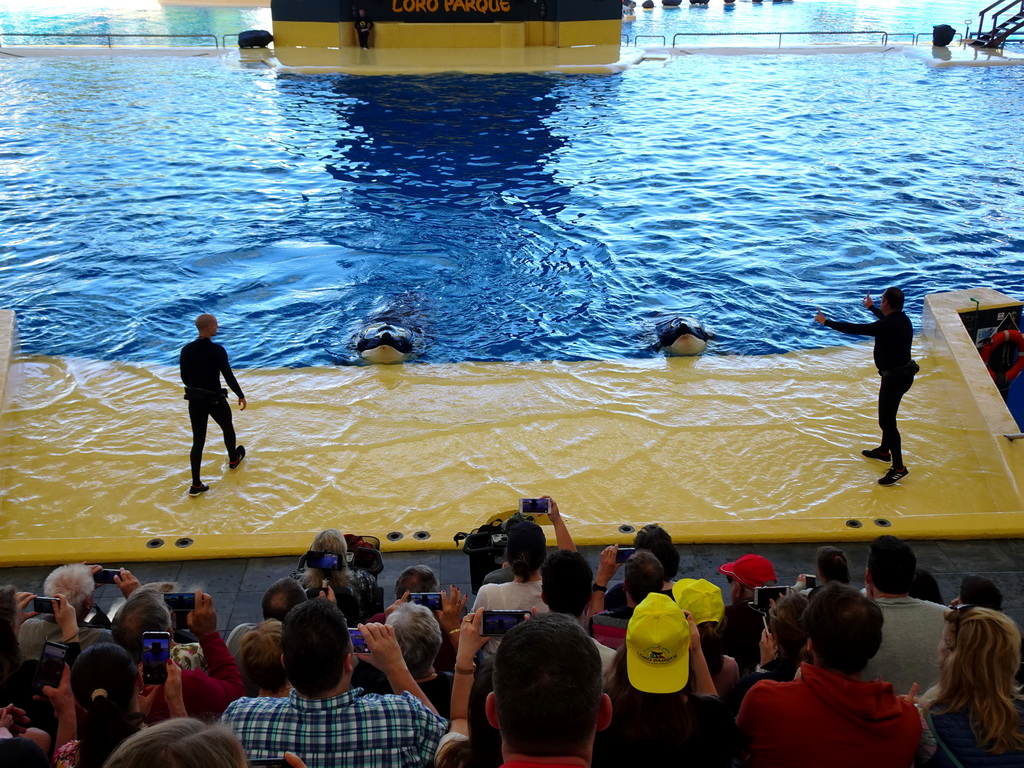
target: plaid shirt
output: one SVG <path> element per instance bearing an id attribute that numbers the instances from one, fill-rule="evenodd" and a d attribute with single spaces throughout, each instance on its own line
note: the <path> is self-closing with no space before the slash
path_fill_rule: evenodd
<path id="1" fill-rule="evenodd" d="M 447 729 L 447 721 L 426 709 L 420 701 L 407 692 L 400 695 L 362 694 L 362 688 L 355 688 L 329 699 L 308 699 L 291 690 L 288 698 L 242 698 L 232 703 L 223 715 L 223 721 L 238 734 L 250 758 L 279 758 L 287 751 L 293 751 L 311 768 L 419 768 L 431 762 L 439 742 Z"/>

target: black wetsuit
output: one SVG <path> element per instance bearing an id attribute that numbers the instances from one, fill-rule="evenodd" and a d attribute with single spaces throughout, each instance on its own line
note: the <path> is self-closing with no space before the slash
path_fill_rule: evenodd
<path id="1" fill-rule="evenodd" d="M 912 386 L 917 367 L 912 365 L 911 352 L 913 333 L 911 321 L 903 311 L 892 312 L 886 317 L 877 306 L 871 306 L 871 312 L 880 319 L 873 323 L 857 324 L 826 320 L 825 326 L 847 334 L 871 336 L 875 337 L 874 361 L 881 377 L 878 404 L 878 422 L 882 432 L 881 450 L 891 452 L 893 467 L 902 468 L 901 437 L 897 427 L 896 417 L 902 397 Z"/>
<path id="2" fill-rule="evenodd" d="M 190 457 L 193 486 L 201 485 L 200 466 L 207 433 L 208 418 L 212 417 L 222 430 L 230 462 L 236 459 L 236 438 L 233 426 L 230 406 L 220 384 L 220 377 L 241 400 L 244 396 L 231 369 L 225 349 L 208 338 L 201 337 L 186 345 L 181 351 L 180 362 L 181 378 L 189 398 L 189 414 L 193 435 L 193 441 Z M 194 389 L 203 390 L 200 392 L 189 392 Z"/>

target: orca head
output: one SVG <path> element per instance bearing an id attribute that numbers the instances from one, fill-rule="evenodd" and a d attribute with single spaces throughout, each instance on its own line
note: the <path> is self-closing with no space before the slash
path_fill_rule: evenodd
<path id="1" fill-rule="evenodd" d="M 707 348 L 707 343 L 710 337 L 698 320 L 690 318 L 676 318 L 657 325 L 658 339 L 658 345 L 666 354 L 674 356 L 690 356 L 702 354 Z"/>
<path id="2" fill-rule="evenodd" d="M 361 357 L 370 362 L 388 364 L 404 362 L 410 357 L 413 351 L 412 333 L 408 330 L 399 326 L 385 323 L 379 323 L 366 327 L 360 335 L 356 346 Z"/>

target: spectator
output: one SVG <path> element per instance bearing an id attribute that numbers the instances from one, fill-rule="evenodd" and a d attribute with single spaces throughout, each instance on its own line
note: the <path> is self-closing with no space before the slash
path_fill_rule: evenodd
<path id="1" fill-rule="evenodd" d="M 372 576 L 366 570 L 348 567 L 348 551 L 345 537 L 336 529 L 325 529 L 313 539 L 310 551 L 330 552 L 339 555 L 337 569 L 327 570 L 307 567 L 301 572 L 300 581 L 309 593 L 315 594 L 330 587 L 338 598 L 343 600 L 342 596 L 351 594 L 355 609 L 360 619 L 364 619 L 372 613 L 373 593 L 376 584 Z"/>
<path id="2" fill-rule="evenodd" d="M 721 565 L 717 571 L 727 577 L 730 588 L 730 603 L 725 612 L 725 628 L 723 632 L 723 651 L 735 659 L 742 675 L 752 671 L 759 658 L 759 641 L 764 627 L 761 614 L 750 607 L 754 588 L 774 584 L 777 578 L 772 564 L 764 557 L 754 554 L 746 554 L 735 561 Z"/>
<path id="3" fill-rule="evenodd" d="M 637 606 L 630 622 L 624 647 L 620 648 L 606 687 L 612 704 L 612 719 L 607 729 L 598 733 L 594 745 L 593 768 L 618 768 L 642 757 L 643 765 L 660 766 L 685 765 L 728 768 L 739 751 L 739 733 L 727 708 L 715 695 L 715 688 L 700 646 L 701 637 L 694 617 L 680 608 L 671 598 L 653 591 Z"/>
<path id="4" fill-rule="evenodd" d="M 433 613 L 426 606 L 404 603 L 391 613 L 386 623 L 394 628 L 395 636 L 410 674 L 433 705 L 438 714 L 448 719 L 452 691 L 453 673 L 436 672 L 433 664 L 442 643 L 441 629 Z"/>
<path id="5" fill-rule="evenodd" d="M 387 675 L 397 695 L 362 694 L 362 689 L 349 687 L 353 666 L 351 641 L 344 614 L 337 606 L 325 599 L 311 599 L 292 610 L 283 622 L 282 641 L 285 671 L 293 688 L 287 698 L 245 698 L 230 704 L 222 719 L 239 735 L 251 759 L 279 757 L 285 750 L 294 750 L 318 768 L 362 768 L 368 766 L 422 766 L 432 759 L 446 727 L 446 721 L 430 710 L 429 701 L 409 674 L 392 627 L 376 624 L 358 626 L 371 653 L 365 657 Z"/>
<path id="6" fill-rule="evenodd" d="M 552 612 L 562 613 L 575 617 L 584 627 L 584 616 L 591 598 L 594 580 L 592 568 L 580 553 L 564 550 L 560 550 L 546 558 L 541 568 L 542 586 L 542 600 Z M 603 673 L 607 673 L 615 657 L 615 651 L 594 639 L 595 644 L 601 656 Z"/>
<path id="7" fill-rule="evenodd" d="M 932 574 L 926 570 L 917 567 L 909 594 L 910 597 L 932 603 L 945 606 L 945 602 L 942 597 L 941 591 L 936 580 Z"/>
<path id="8" fill-rule="evenodd" d="M 37 743 L 27 738 L 13 735 L 18 729 L 17 720 L 20 716 L 21 710 L 10 705 L 0 708 L 0 765 L 16 768 L 49 768 L 50 764 L 45 752 Z"/>
<path id="9" fill-rule="evenodd" d="M 916 558 L 911 548 L 896 536 L 886 535 L 879 537 L 870 545 L 865 578 L 867 595 L 878 602 L 884 617 L 884 628 L 881 648 L 865 670 L 866 679 L 877 677 L 892 683 L 897 693 L 907 693 L 916 682 L 923 691 L 939 681 L 935 650 L 941 638 L 946 607 L 909 597 L 916 569 Z"/>
<path id="10" fill-rule="evenodd" d="M 611 701 L 602 691 L 600 656 L 585 632 L 573 618 L 564 614 L 549 613 L 521 623 L 511 629 L 497 651 L 494 663 L 494 691 L 486 702 L 489 722 L 500 730 L 505 768 L 520 764 L 531 765 L 554 762 L 591 764 L 595 731 L 607 727 L 611 717 Z"/>
<path id="11" fill-rule="evenodd" d="M 257 696 L 266 697 L 283 697 L 288 696 L 291 686 L 287 678 L 281 658 L 282 654 L 281 636 L 282 632 L 282 621 L 273 618 L 264 620 L 242 638 L 240 651 L 241 665 L 244 676 L 254 683 L 257 689 Z"/>
<path id="12" fill-rule="evenodd" d="M 680 557 L 679 553 L 667 531 L 657 524 L 649 524 L 644 526 L 635 534 L 633 545 L 636 549 L 643 549 L 649 551 L 656 556 L 663 567 L 665 575 L 665 580 L 661 591 L 668 596 L 672 596 L 673 581 L 679 569 Z M 604 610 L 611 610 L 626 606 L 626 596 L 621 583 L 609 587 L 605 595 Z"/>
<path id="13" fill-rule="evenodd" d="M 850 583 L 850 576 L 848 560 L 845 554 L 841 549 L 830 546 L 818 548 L 816 556 L 817 573 L 817 586 L 823 586 L 832 581 L 838 581 L 844 583 Z M 807 590 L 807 574 L 801 574 L 793 588 L 799 591 Z"/>
<path id="14" fill-rule="evenodd" d="M 593 615 L 590 626 L 593 637 L 603 644 L 614 649 L 619 648 L 625 640 L 628 625 L 636 607 L 651 593 L 659 593 L 664 582 L 664 570 L 659 560 L 650 551 L 638 550 L 626 561 L 624 580 L 627 603 L 625 607 Z M 615 562 L 618 547 L 614 545 L 603 550 L 594 588 L 595 592 L 591 604 L 591 613 L 601 605 L 601 587 L 605 586 L 618 566 Z"/>
<path id="15" fill-rule="evenodd" d="M 43 594 L 48 597 L 63 596 L 74 610 L 78 628 L 78 642 L 83 649 L 97 642 L 112 642 L 109 630 L 90 626 L 84 621 L 94 606 L 94 591 L 93 570 L 91 566 L 78 563 L 60 566 L 50 573 L 44 583 Z M 53 615 L 39 614 L 23 622 L 19 632 L 19 643 L 23 659 L 38 659 L 46 641 L 66 642 L 63 631 Z"/>
<path id="16" fill-rule="evenodd" d="M 997 766 L 1024 765 L 1024 700 L 1014 679 L 1020 659 L 1021 635 L 1013 621 L 996 610 L 963 604 L 946 613 L 943 641 L 939 648 L 940 677 L 937 685 L 925 693 L 921 701 L 921 709 L 935 742 L 934 756 L 928 765 L 938 768 L 957 766 Z"/>
<path id="17" fill-rule="evenodd" d="M 274 582 L 264 594 L 261 605 L 263 620 L 275 619 L 282 622 L 290 610 L 307 599 L 305 591 L 294 579 L 285 577 Z M 256 623 L 245 623 L 237 626 L 229 633 L 226 644 L 241 672 L 246 695 L 251 697 L 259 695 L 259 685 L 250 678 L 245 666 L 241 660 L 241 648 L 244 637 L 256 627 Z"/>
<path id="18" fill-rule="evenodd" d="M 967 575 L 962 578 L 958 596 L 952 600 L 952 605 L 969 604 L 1001 611 L 1003 606 L 1003 596 L 1001 591 L 993 581 L 985 577 L 976 575 Z"/>
<path id="19" fill-rule="evenodd" d="M 208 724 L 196 719 L 179 718 L 148 727 L 122 742 L 105 764 L 104 768 L 212 768 L 247 768 L 248 762 L 244 751 L 237 737 L 227 728 L 220 724 Z M 302 763 L 290 761 L 290 765 L 296 768 Z"/>
<path id="20" fill-rule="evenodd" d="M 195 594 L 195 609 L 187 613 L 187 623 L 191 631 L 198 637 L 209 671 L 194 669 L 182 671 L 182 686 L 185 709 L 190 716 L 210 718 L 220 716 L 230 702 L 244 695 L 244 690 L 239 669 L 217 630 L 217 618 L 211 596 L 198 589 Z M 160 593 L 145 586 L 134 591 L 114 617 L 112 628 L 114 640 L 129 652 L 137 664 L 142 661 L 142 638 L 144 631 L 172 632 L 170 613 Z M 150 724 L 166 719 L 171 715 L 162 687 L 157 687 L 152 699 L 146 722 Z"/>
<path id="21" fill-rule="evenodd" d="M 754 672 L 742 677 L 728 697 L 727 702 L 734 715 L 738 712 L 743 698 L 753 685 L 762 680 L 771 680 L 782 682 L 793 680 L 801 662 L 807 636 L 800 621 L 809 599 L 799 592 L 790 592 L 774 603 L 769 611 L 768 629 L 764 631 L 760 645 L 762 659 Z"/>
<path id="22" fill-rule="evenodd" d="M 450 704 L 451 721 L 449 731 L 440 741 L 435 759 L 435 768 L 497 768 L 502 762 L 500 733 L 487 720 L 486 699 L 493 690 L 492 664 L 485 664 L 477 671 L 474 659 L 477 652 L 488 640 L 479 634 L 483 610 L 466 616 L 463 629 L 464 638 L 460 641 Z"/>
<path id="23" fill-rule="evenodd" d="M 439 580 L 433 570 L 425 565 L 414 565 L 408 567 L 401 572 L 395 583 L 395 598 L 400 600 L 406 592 L 413 593 L 423 593 L 440 592 Z"/>
<path id="24" fill-rule="evenodd" d="M 725 610 L 721 589 L 707 580 L 682 579 L 673 586 L 673 596 L 677 605 L 690 613 L 697 625 L 700 636 L 700 646 L 713 681 L 717 695 L 724 700 L 739 680 L 738 663 L 731 657 L 724 654 L 722 639 Z"/>
<path id="25" fill-rule="evenodd" d="M 549 495 L 540 497 L 549 500 L 549 506 L 548 519 L 551 523 L 555 534 L 557 548 L 576 552 L 576 548 L 561 516 L 557 504 Z M 512 566 L 513 556 L 509 553 L 506 543 L 505 559 L 501 567 L 488 574 L 484 579 L 483 585 L 510 583 L 516 578 Z M 520 523 L 516 523 L 508 529 L 507 533 L 511 534 L 511 530 Z"/>
<path id="26" fill-rule="evenodd" d="M 814 661 L 801 664 L 801 676 L 791 682 L 762 681 L 747 692 L 736 720 L 748 743 L 748 767 L 755 768 L 817 768 L 825 763 L 835 768 L 906 768 L 912 764 L 921 734 L 920 719 L 913 704 L 895 695 L 891 683 L 865 680 L 865 667 L 882 643 L 882 612 L 878 604 L 846 584 L 831 583 L 816 591 L 801 618 L 808 635 L 807 648 Z"/>

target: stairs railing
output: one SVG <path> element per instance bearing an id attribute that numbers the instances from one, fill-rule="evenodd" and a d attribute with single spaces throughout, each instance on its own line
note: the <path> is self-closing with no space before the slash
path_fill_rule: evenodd
<path id="1" fill-rule="evenodd" d="M 972 45 L 982 47 L 993 48 L 1001 46 L 1010 35 L 1024 27 L 1024 0 L 998 0 L 979 13 L 979 31 Z M 986 14 L 990 17 L 991 28 L 986 31 Z"/>

